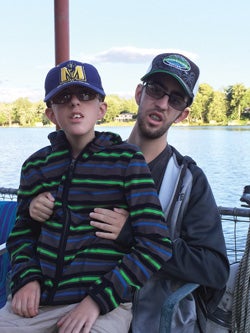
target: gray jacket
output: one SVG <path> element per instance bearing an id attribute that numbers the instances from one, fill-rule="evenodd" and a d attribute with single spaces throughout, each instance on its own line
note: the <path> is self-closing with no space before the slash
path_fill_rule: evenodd
<path id="1" fill-rule="evenodd" d="M 170 226 L 170 233 L 173 240 L 173 257 L 165 264 L 164 268 L 149 281 L 135 296 L 133 308 L 133 316 L 132 329 L 133 333 L 158 332 L 159 319 L 161 306 L 168 295 L 182 284 L 188 282 L 198 283 L 201 287 L 192 295 L 188 296 L 180 305 L 173 323 L 173 331 L 177 333 L 179 328 L 179 332 L 205 332 L 207 313 L 214 310 L 224 292 L 229 272 L 229 263 L 227 259 L 225 242 L 223 234 L 219 212 L 206 176 L 190 157 L 184 157 L 171 147 L 173 153 L 167 164 L 159 195 L 167 221 Z"/>

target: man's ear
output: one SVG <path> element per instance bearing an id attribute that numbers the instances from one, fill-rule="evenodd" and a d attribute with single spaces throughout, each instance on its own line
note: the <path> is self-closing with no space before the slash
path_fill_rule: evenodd
<path id="1" fill-rule="evenodd" d="M 174 122 L 174 123 L 178 123 L 182 121 L 188 117 L 190 110 L 189 108 L 186 108 Z"/>
<path id="2" fill-rule="evenodd" d="M 143 87 L 143 85 L 142 84 L 138 84 L 135 91 L 135 100 L 138 106 L 140 103 L 141 98 Z"/>
<path id="3" fill-rule="evenodd" d="M 57 124 L 54 113 L 52 109 L 53 108 L 46 108 L 45 113 L 48 119 L 56 125 L 57 125 Z"/>

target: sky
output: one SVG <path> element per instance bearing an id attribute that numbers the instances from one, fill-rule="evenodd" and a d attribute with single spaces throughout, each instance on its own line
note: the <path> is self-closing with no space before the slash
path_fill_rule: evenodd
<path id="1" fill-rule="evenodd" d="M 123 1 L 113 0 L 69 0 L 70 48 L 70 59 L 91 63 L 98 68 L 106 94 L 117 94 L 123 97 L 129 97 L 133 96 L 136 85 L 140 82 L 140 78 L 145 74 L 154 56 L 159 53 L 175 51 L 184 54 L 197 63 L 200 68 L 200 76 L 199 83 L 207 83 L 215 90 L 222 90 L 228 86 L 240 83 L 249 89 L 250 85 L 250 36 L 250 0 L 219 0 L 215 1 L 193 0 L 153 0 L 127 0 Z M 21 97 L 27 98 L 32 101 L 37 101 L 44 98 L 44 82 L 47 72 L 55 65 L 54 12 L 54 0 L 0 0 L 1 6 L 0 35 L 0 102 L 11 102 Z"/>

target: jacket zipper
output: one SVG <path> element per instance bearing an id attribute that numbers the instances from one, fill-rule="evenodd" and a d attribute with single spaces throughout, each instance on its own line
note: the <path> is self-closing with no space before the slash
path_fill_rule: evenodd
<path id="1" fill-rule="evenodd" d="M 70 185 L 73 175 L 76 163 L 76 159 L 72 159 L 69 168 L 68 167 L 67 178 L 63 189 L 62 200 L 62 205 L 64 220 L 62 234 L 61 234 L 59 247 L 58 258 L 56 264 L 56 270 L 53 287 L 49 295 L 48 296 L 48 303 L 49 305 L 52 301 L 55 295 L 56 291 L 58 287 L 58 282 L 61 278 L 64 265 L 64 257 L 65 249 L 68 237 L 68 232 L 70 225 L 71 220 L 70 213 L 68 207 L 68 196 Z"/>

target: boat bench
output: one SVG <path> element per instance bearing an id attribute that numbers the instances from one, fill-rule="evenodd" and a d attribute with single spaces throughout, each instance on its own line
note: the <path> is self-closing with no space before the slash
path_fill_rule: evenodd
<path id="1" fill-rule="evenodd" d="M 16 215 L 17 201 L 0 201 L 0 308 L 5 304 L 6 300 L 7 293 L 6 288 L 6 283 L 8 272 L 10 268 L 10 263 L 8 254 L 5 248 L 5 243 L 10 232 L 15 222 Z"/>
<path id="2" fill-rule="evenodd" d="M 15 222 L 16 217 L 17 201 L 0 201 L 0 308 L 3 307 L 6 302 L 8 291 L 7 287 L 8 273 L 10 269 L 10 263 L 8 254 L 6 250 L 6 241 L 9 234 Z M 198 285 L 193 283 L 187 283 L 181 287 L 169 297 L 166 300 L 162 308 L 161 313 L 161 317 L 160 324 L 159 333 L 171 333 L 171 320 L 175 309 L 179 302 L 180 301 L 198 287 Z"/>

